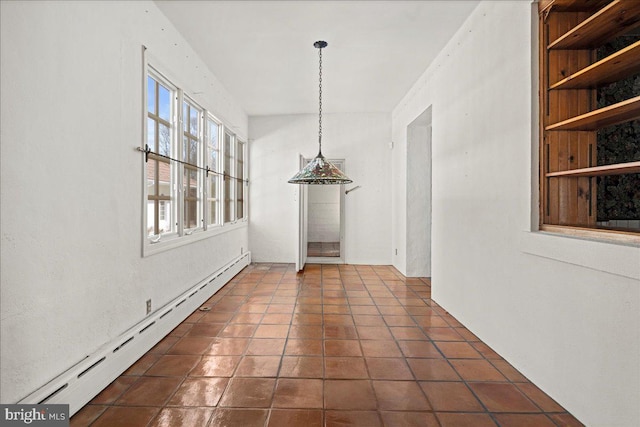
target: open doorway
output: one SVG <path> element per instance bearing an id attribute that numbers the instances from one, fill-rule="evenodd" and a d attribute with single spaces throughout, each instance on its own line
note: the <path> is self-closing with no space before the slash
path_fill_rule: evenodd
<path id="1" fill-rule="evenodd" d="M 299 191 L 299 234 L 298 257 L 296 262 L 297 270 L 300 271 L 306 263 L 335 264 L 341 264 L 345 262 L 344 223 L 344 185 L 301 185 Z M 344 172 L 344 159 L 327 159 L 336 166 Z M 301 157 L 301 167 L 305 166 L 310 160 Z"/>
<path id="2" fill-rule="evenodd" d="M 341 233 L 340 208 L 340 201 L 341 185 L 311 185 L 308 190 L 308 214 L 307 257 L 340 257 L 341 249 L 340 237 Z"/>
<path id="3" fill-rule="evenodd" d="M 406 242 L 407 246 L 406 273 L 407 277 L 431 277 L 431 225 L 432 199 L 431 195 L 432 185 L 432 107 L 429 107 L 412 122 L 407 126 L 407 227 Z"/>

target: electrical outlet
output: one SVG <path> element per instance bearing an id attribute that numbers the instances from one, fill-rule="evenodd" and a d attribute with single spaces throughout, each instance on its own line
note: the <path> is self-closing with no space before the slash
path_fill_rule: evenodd
<path id="1" fill-rule="evenodd" d="M 243 247 L 241 247 L 241 256 L 243 253 Z"/>
<path id="2" fill-rule="evenodd" d="M 396 247 L 395 251 L 395 255 L 398 255 L 398 251 Z"/>
<path id="3" fill-rule="evenodd" d="M 151 312 L 152 306 L 151 299 L 148 299 L 146 302 L 146 314 L 149 314 Z"/>

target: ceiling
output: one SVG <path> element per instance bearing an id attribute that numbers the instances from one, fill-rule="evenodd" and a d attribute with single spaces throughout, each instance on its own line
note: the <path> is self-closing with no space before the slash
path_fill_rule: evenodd
<path id="1" fill-rule="evenodd" d="M 318 111 L 318 50 L 312 46 L 316 40 L 326 40 L 329 46 L 323 50 L 323 112 L 390 112 L 407 92 L 476 6 L 478 0 L 433 1 L 206 1 L 157 0 L 156 4 L 181 33 L 221 82 L 250 116 L 259 115 L 314 113 Z"/>

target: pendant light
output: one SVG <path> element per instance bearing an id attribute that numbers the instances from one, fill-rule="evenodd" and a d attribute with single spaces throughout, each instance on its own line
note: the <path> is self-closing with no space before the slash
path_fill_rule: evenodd
<path id="1" fill-rule="evenodd" d="M 292 178 L 287 182 L 294 184 L 348 184 L 352 182 L 337 166 L 326 160 L 321 151 L 322 135 L 322 49 L 327 46 L 327 42 L 323 41 L 316 41 L 313 46 L 319 49 L 319 145 L 319 151 L 317 156 Z"/>

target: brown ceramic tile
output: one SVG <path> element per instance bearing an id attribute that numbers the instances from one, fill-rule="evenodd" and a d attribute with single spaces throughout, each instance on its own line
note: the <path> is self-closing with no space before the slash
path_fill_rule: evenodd
<path id="1" fill-rule="evenodd" d="M 325 378 L 342 378 L 349 379 L 368 378 L 368 375 L 364 359 L 360 357 L 325 357 Z"/>
<path id="2" fill-rule="evenodd" d="M 123 426 L 138 427 L 145 427 L 160 409 L 156 407 L 129 407 L 111 406 L 90 426 L 103 427 Z"/>
<path id="3" fill-rule="evenodd" d="M 491 360 L 490 362 L 508 379 L 513 382 L 528 382 L 528 380 L 518 371 L 507 362 L 501 359 L 497 360 Z"/>
<path id="4" fill-rule="evenodd" d="M 376 398 L 374 394 L 371 382 L 367 380 L 325 380 L 324 387 L 324 395 L 325 409 L 346 410 L 376 410 L 377 406 Z"/>
<path id="5" fill-rule="evenodd" d="M 285 344 L 285 339 L 279 338 L 253 338 L 250 342 L 245 354 L 252 355 L 280 355 L 283 353 Z"/>
<path id="6" fill-rule="evenodd" d="M 116 401 L 116 405 L 127 406 L 160 406 L 165 404 L 168 399 L 178 387 L 183 378 L 173 377 L 140 377 L 138 381 L 128 388 L 126 392 Z"/>
<path id="7" fill-rule="evenodd" d="M 245 351 L 248 346 L 250 340 L 247 338 L 216 338 L 211 341 L 211 345 L 206 354 L 213 355 L 242 355 Z"/>
<path id="8" fill-rule="evenodd" d="M 176 336 L 166 336 L 157 344 L 151 349 L 150 349 L 148 354 L 163 354 L 167 352 L 174 344 L 180 340 L 180 338 Z"/>
<path id="9" fill-rule="evenodd" d="M 360 344 L 362 348 L 363 355 L 366 357 L 402 357 L 402 354 L 395 341 L 381 340 L 361 340 Z"/>
<path id="10" fill-rule="evenodd" d="M 564 409 L 550 397 L 532 383 L 517 383 L 516 385 L 519 389 L 545 412 L 564 412 Z"/>
<path id="11" fill-rule="evenodd" d="M 162 355 L 158 353 L 147 353 L 139 359 L 121 375 L 143 375 L 146 370 L 152 366 Z"/>
<path id="12" fill-rule="evenodd" d="M 390 412 L 386 411 L 381 413 L 385 426 L 410 427 L 440 427 L 436 418 L 433 413 L 425 412 Z"/>
<path id="13" fill-rule="evenodd" d="M 258 324 L 262 321 L 263 313 L 240 312 L 234 316 L 230 321 L 230 323 L 249 324 Z"/>
<path id="14" fill-rule="evenodd" d="M 289 332 L 289 338 L 306 339 L 321 339 L 323 336 L 323 327 L 320 325 L 291 325 Z"/>
<path id="15" fill-rule="evenodd" d="M 242 377 L 273 377 L 277 376 L 280 363 L 281 356 L 244 356 L 238 365 L 235 372 L 235 376 Z"/>
<path id="16" fill-rule="evenodd" d="M 292 314 L 288 313 L 268 313 L 264 315 L 261 324 L 285 324 L 287 325 L 291 323 L 292 318 Z"/>
<path id="17" fill-rule="evenodd" d="M 388 326 L 396 326 L 415 327 L 416 324 L 412 317 L 408 315 L 383 315 L 384 320 Z"/>
<path id="18" fill-rule="evenodd" d="M 469 344 L 465 342 L 450 342 L 438 341 L 434 343 L 444 355 L 445 357 L 450 358 L 482 358 L 482 356 Z"/>
<path id="19" fill-rule="evenodd" d="M 462 382 L 452 382 L 431 381 L 427 382 L 421 382 L 420 384 L 431 405 L 435 411 L 466 412 L 480 412 L 484 410 L 480 403 L 474 396 L 467 386 Z"/>
<path id="20" fill-rule="evenodd" d="M 286 338 L 288 334 L 289 329 L 289 325 L 278 325 L 272 324 L 266 325 L 260 324 L 257 329 L 254 336 L 256 338 Z"/>
<path id="21" fill-rule="evenodd" d="M 457 332 L 455 328 L 447 327 L 425 327 L 424 330 L 427 335 L 431 340 L 438 341 L 464 341 L 464 338 Z"/>
<path id="22" fill-rule="evenodd" d="M 459 381 L 460 378 L 455 371 L 449 364 L 447 360 L 443 359 L 406 359 L 417 380 L 427 380 L 431 381 L 435 380 L 440 381 Z"/>
<path id="23" fill-rule="evenodd" d="M 186 334 L 186 336 L 195 337 L 193 336 L 208 337 L 216 337 L 225 326 L 225 323 L 198 323 L 194 324 Z"/>
<path id="24" fill-rule="evenodd" d="M 326 411 L 325 416 L 325 427 L 381 427 L 382 425 L 378 413 L 374 411 Z"/>
<path id="25" fill-rule="evenodd" d="M 479 382 L 477 383 L 469 383 L 469 386 L 476 395 L 490 412 L 540 412 L 536 405 L 531 402 L 515 385 L 507 383 L 487 383 Z"/>
<path id="26" fill-rule="evenodd" d="M 197 365 L 190 371 L 189 376 L 196 377 L 228 377 L 232 376 L 242 356 L 203 356 Z"/>
<path id="27" fill-rule="evenodd" d="M 295 313 L 308 314 L 321 314 L 323 310 L 322 311 L 323 307 L 321 304 L 297 304 L 294 311 Z"/>
<path id="28" fill-rule="evenodd" d="M 257 325 L 253 324 L 228 324 L 217 336 L 224 337 L 235 337 L 233 338 L 242 337 L 252 337 L 256 329 Z"/>
<path id="29" fill-rule="evenodd" d="M 200 362 L 201 356 L 191 355 L 164 355 L 150 368 L 146 371 L 145 376 L 185 376 Z"/>
<path id="30" fill-rule="evenodd" d="M 101 392 L 90 401 L 91 405 L 111 404 L 115 401 L 134 383 L 138 380 L 138 377 L 126 376 L 121 376 L 115 380 Z"/>
<path id="31" fill-rule="evenodd" d="M 271 407 L 273 391 L 276 380 L 263 378 L 233 378 L 229 384 L 220 401 L 218 406 L 225 407 L 256 408 L 266 408 Z"/>
<path id="32" fill-rule="evenodd" d="M 324 314 L 341 315 L 346 315 L 351 313 L 350 307 L 347 305 L 342 305 L 348 302 L 341 298 L 339 305 L 324 305 L 323 310 Z"/>
<path id="33" fill-rule="evenodd" d="M 201 337 L 183 337 L 175 344 L 170 348 L 167 354 L 201 355 L 207 352 L 212 342 L 211 338 Z"/>
<path id="34" fill-rule="evenodd" d="M 423 411 L 431 409 L 429 404 L 418 384 L 413 381 L 373 381 L 373 385 L 378 402 L 378 406 L 380 410 L 403 411 Z"/>
<path id="35" fill-rule="evenodd" d="M 292 379 L 284 378 L 277 381 L 276 387 L 273 399 L 273 407 L 282 408 L 323 408 L 323 380 L 319 379 Z"/>
<path id="36" fill-rule="evenodd" d="M 304 324 L 321 325 L 323 321 L 323 317 L 321 314 L 303 313 L 297 313 L 293 315 L 292 324 L 296 325 L 297 324 Z"/>
<path id="37" fill-rule="evenodd" d="M 398 344 L 401 350 L 405 357 L 412 358 L 442 358 L 443 356 L 439 351 L 432 343 L 425 341 L 398 341 Z"/>
<path id="38" fill-rule="evenodd" d="M 358 337 L 355 326 L 341 325 L 324 325 L 324 339 L 357 339 Z"/>
<path id="39" fill-rule="evenodd" d="M 374 340 L 392 340 L 394 339 L 390 332 L 388 327 L 384 326 L 357 326 L 357 329 L 360 339 L 367 340 L 371 339 Z"/>
<path id="40" fill-rule="evenodd" d="M 240 307 L 238 311 L 240 312 L 253 313 L 262 313 L 266 312 L 268 305 L 269 304 L 254 303 L 245 303 Z"/>
<path id="41" fill-rule="evenodd" d="M 160 412 L 152 421 L 149 425 L 149 427 L 162 427 L 185 426 L 206 426 L 214 410 L 206 408 L 163 408 Z"/>
<path id="42" fill-rule="evenodd" d="M 284 356 L 282 362 L 279 374 L 280 377 L 309 378 L 323 378 L 323 357 L 292 356 Z"/>
<path id="43" fill-rule="evenodd" d="M 436 413 L 437 417 L 439 420 L 442 427 L 497 427 L 497 425 L 488 414 L 482 413 Z"/>
<path id="44" fill-rule="evenodd" d="M 360 346 L 360 342 L 357 340 L 324 340 L 324 352 L 325 356 L 362 356 L 362 352 Z"/>
<path id="45" fill-rule="evenodd" d="M 88 426 L 104 412 L 109 406 L 103 405 L 98 405 L 88 404 L 81 409 L 72 416 L 70 420 L 70 427 L 84 427 Z"/>
<path id="46" fill-rule="evenodd" d="M 172 330 L 169 334 L 169 336 L 174 336 L 181 337 L 185 335 L 194 325 L 193 323 L 186 323 L 186 320 L 185 323 L 182 323 Z"/>
<path id="47" fill-rule="evenodd" d="M 584 425 L 569 413 L 561 413 L 559 414 L 549 414 L 549 417 L 556 422 L 557 425 L 564 427 L 584 427 Z"/>
<path id="48" fill-rule="evenodd" d="M 386 326 L 383 318 L 379 315 L 353 315 L 354 323 L 358 326 L 382 326 L 382 327 Z"/>
<path id="49" fill-rule="evenodd" d="M 404 358 L 367 358 L 366 362 L 368 369 L 370 378 L 375 379 L 402 380 L 412 380 L 413 376 L 406 363 Z"/>
<path id="50" fill-rule="evenodd" d="M 548 417 L 542 414 L 497 414 L 495 417 L 501 427 L 556 427 L 555 423 L 551 421 Z"/>
<path id="51" fill-rule="evenodd" d="M 288 339 L 286 344 L 285 355 L 323 355 L 323 340 L 291 339 Z"/>
<path id="52" fill-rule="evenodd" d="M 462 378 L 467 381 L 507 381 L 507 379 L 485 359 L 457 359 L 449 361 L 451 364 L 461 377 Z"/>
<path id="53" fill-rule="evenodd" d="M 473 342 L 471 343 L 470 343 L 482 356 L 488 359 L 501 359 L 501 357 L 492 349 L 489 346 L 482 342 Z"/>
<path id="54" fill-rule="evenodd" d="M 396 327 L 389 327 L 389 329 L 396 340 L 416 340 L 423 341 L 427 338 L 420 328 L 416 327 L 405 327 L 400 326 Z"/>
<path id="55" fill-rule="evenodd" d="M 323 423 L 323 415 L 322 410 L 299 410 L 277 409 L 272 409 L 269 417 L 269 421 L 267 427 L 322 427 Z"/>
<path id="56" fill-rule="evenodd" d="M 357 315 L 375 315 L 373 316 L 379 315 L 379 312 L 376 306 L 351 306 L 351 311 L 354 316 Z"/>
<path id="57" fill-rule="evenodd" d="M 169 406 L 216 406 L 229 381 L 229 378 L 186 378 L 168 403 Z"/>
<path id="58" fill-rule="evenodd" d="M 237 409 L 219 408 L 215 410 L 209 425 L 212 427 L 216 426 L 233 427 L 264 427 L 266 421 L 268 416 L 268 411 L 259 409 Z"/>
<path id="59" fill-rule="evenodd" d="M 235 313 L 231 312 L 219 312 L 214 310 L 205 314 L 200 320 L 200 322 L 213 323 L 225 323 L 232 319 Z"/>

